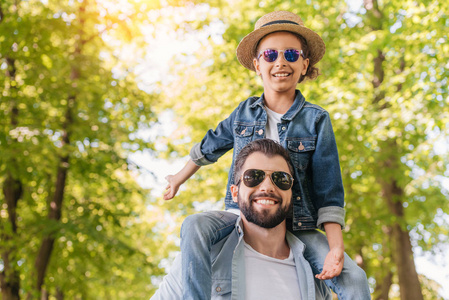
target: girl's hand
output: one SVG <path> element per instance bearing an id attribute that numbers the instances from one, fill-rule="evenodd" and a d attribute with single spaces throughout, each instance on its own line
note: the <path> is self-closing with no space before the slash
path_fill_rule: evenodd
<path id="1" fill-rule="evenodd" d="M 179 189 L 180 185 L 181 184 L 176 183 L 175 177 L 173 175 L 169 175 L 164 178 L 168 181 L 168 185 L 166 187 L 165 192 L 163 195 L 163 199 L 166 200 L 171 200 L 177 193 Z"/>
<path id="2" fill-rule="evenodd" d="M 166 187 L 166 191 L 163 195 L 163 200 L 168 200 L 172 199 L 176 195 L 178 191 L 180 186 L 196 172 L 200 167 L 195 164 L 192 160 L 189 160 L 185 166 L 184 165 L 183 169 L 174 175 L 169 175 L 164 178 L 168 181 L 168 185 Z"/>
<path id="3" fill-rule="evenodd" d="M 344 250 L 338 247 L 334 247 L 336 248 L 331 249 L 326 257 L 324 262 L 323 271 L 319 274 L 315 276 L 317 278 L 321 280 L 325 280 L 333 278 L 339 275 L 340 275 L 341 272 L 343 268 L 344 260 Z"/>

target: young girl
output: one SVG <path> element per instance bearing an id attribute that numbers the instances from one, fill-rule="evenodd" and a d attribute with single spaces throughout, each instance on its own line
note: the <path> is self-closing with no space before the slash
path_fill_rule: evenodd
<path id="1" fill-rule="evenodd" d="M 306 78 L 313 79 L 319 75 L 315 65 L 325 54 L 325 44 L 318 34 L 304 26 L 300 17 L 290 12 L 278 11 L 267 14 L 256 22 L 255 30 L 242 39 L 237 49 L 238 60 L 244 67 L 257 73 L 263 80 L 264 94 L 260 97 L 251 97 L 239 105 L 228 118 L 219 123 L 215 131 L 209 130 L 201 142 L 193 147 L 190 154 L 191 159 L 181 171 L 174 175 L 166 177 L 169 183 L 163 198 L 167 200 L 174 197 L 180 186 L 202 166 L 216 162 L 224 153 L 233 148 L 233 164 L 230 169 L 225 202 L 226 213 L 208 212 L 196 214 L 186 218 L 181 229 L 181 245 L 183 276 L 183 299 L 211 299 L 211 294 L 221 291 L 211 291 L 211 272 L 210 247 L 232 231 L 238 212 L 238 206 L 232 200 L 230 190 L 233 180 L 234 159 L 242 148 L 252 140 L 269 138 L 277 141 L 288 150 L 294 167 L 293 206 L 288 225 L 291 231 L 306 244 L 305 256 L 318 278 L 323 280 L 342 299 L 371 299 L 366 274 L 345 254 L 341 230 L 344 226 L 344 194 L 337 148 L 329 114 L 319 106 L 307 102 L 296 86 Z M 325 230 L 326 236 L 319 232 L 317 228 Z"/>

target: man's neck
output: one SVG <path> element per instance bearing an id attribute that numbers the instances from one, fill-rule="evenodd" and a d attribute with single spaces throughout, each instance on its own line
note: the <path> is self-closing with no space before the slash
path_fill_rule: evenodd
<path id="1" fill-rule="evenodd" d="M 264 92 L 264 105 L 268 107 L 271 110 L 278 113 L 283 114 L 284 114 L 289 110 L 293 103 L 295 99 L 296 95 L 295 90 L 290 91 L 292 92 L 284 93 L 268 92 Z"/>
<path id="2" fill-rule="evenodd" d="M 254 224 L 249 222 L 242 216 L 243 227 L 244 235 L 244 239 L 246 243 L 250 245 L 253 249 L 262 254 L 271 257 L 279 259 L 284 259 L 288 258 L 290 251 L 285 235 L 286 235 L 286 225 L 285 221 L 273 228 L 269 229 L 263 228 Z"/>

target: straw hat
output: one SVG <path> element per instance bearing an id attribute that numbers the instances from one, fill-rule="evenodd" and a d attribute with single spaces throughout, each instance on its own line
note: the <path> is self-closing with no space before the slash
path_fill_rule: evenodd
<path id="1" fill-rule="evenodd" d="M 324 56 L 325 50 L 325 45 L 321 37 L 316 33 L 303 25 L 302 19 L 296 14 L 286 11 L 276 11 L 265 15 L 258 20 L 255 25 L 255 30 L 243 38 L 237 48 L 237 57 L 240 63 L 246 68 L 250 70 L 255 71 L 253 63 L 255 56 L 256 48 L 260 40 L 268 34 L 279 31 L 286 31 L 299 34 L 305 38 L 309 49 L 309 65 L 312 66 L 318 62 Z"/>

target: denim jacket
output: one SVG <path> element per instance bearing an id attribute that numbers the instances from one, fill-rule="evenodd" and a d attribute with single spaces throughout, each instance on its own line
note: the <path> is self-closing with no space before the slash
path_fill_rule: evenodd
<path id="1" fill-rule="evenodd" d="M 238 217 L 234 230 L 226 237 L 213 246 L 211 250 L 212 272 L 212 300 L 244 300 L 246 293 L 245 262 L 242 223 Z M 301 299 L 308 300 L 322 299 L 331 300 L 332 296 L 330 291 L 323 281 L 314 278 L 312 270 L 309 264 L 303 256 L 305 245 L 291 233 L 287 231 L 286 235 L 286 239 L 291 249 L 293 254 L 300 287 Z M 176 257 L 168 275 L 164 277 L 163 281 L 151 300 L 182 300 L 181 261 L 181 254 Z"/>
<path id="2" fill-rule="evenodd" d="M 298 89 L 294 102 L 288 111 L 282 116 L 281 121 L 277 126 L 281 145 L 288 150 L 295 170 L 293 190 L 293 230 L 306 230 L 318 228 L 323 229 L 323 223 L 330 222 L 338 223 L 344 228 L 344 192 L 336 142 L 328 112 L 318 106 L 305 101 L 304 97 Z M 194 163 L 200 166 L 211 164 L 215 162 L 230 149 L 234 148 L 232 165 L 229 172 L 225 202 L 226 209 L 238 209 L 237 204 L 232 201 L 230 187 L 234 182 L 234 160 L 242 148 L 251 141 L 265 137 L 267 121 L 267 114 L 264 108 L 264 95 L 260 97 L 251 97 L 240 103 L 228 118 L 219 123 L 215 130 L 209 130 L 201 142 L 197 144 L 191 149 L 190 156 Z"/>

